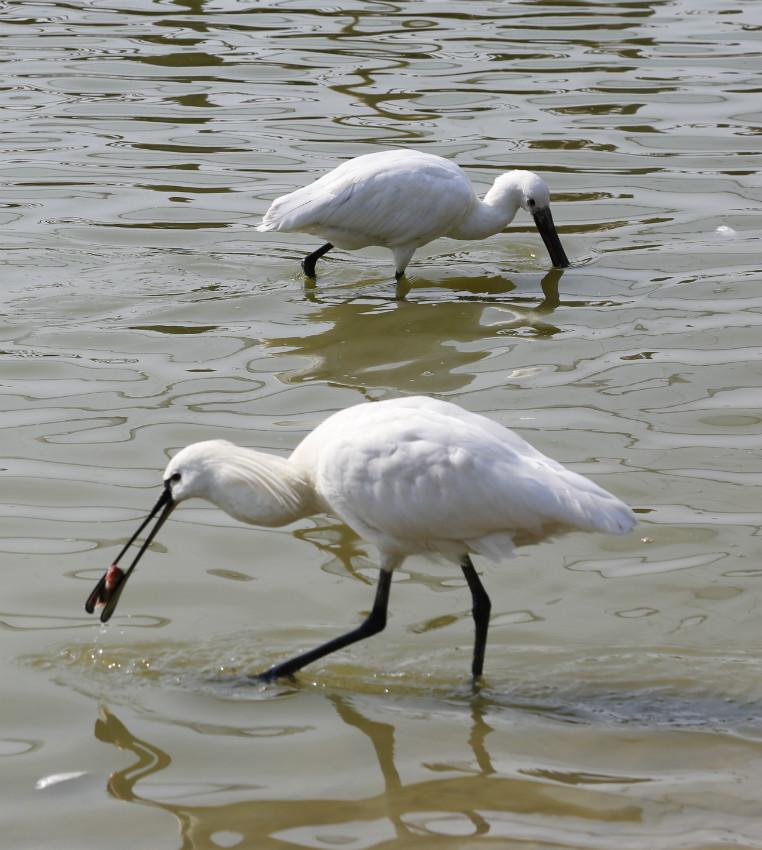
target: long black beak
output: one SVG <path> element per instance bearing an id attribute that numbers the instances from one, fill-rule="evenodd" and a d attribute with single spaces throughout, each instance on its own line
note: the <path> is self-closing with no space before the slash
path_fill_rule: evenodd
<path id="1" fill-rule="evenodd" d="M 167 484 L 158 500 L 146 518 L 120 551 L 109 570 L 105 573 L 89 596 L 85 604 L 85 610 L 91 614 L 99 603 L 104 605 L 100 618 L 101 622 L 107 622 L 113 613 L 127 580 L 156 535 L 177 504 L 173 499 L 169 485 Z M 156 522 L 145 539 L 128 569 L 123 572 L 117 565 L 123 556 L 145 528 L 156 516 Z"/>
<path id="2" fill-rule="evenodd" d="M 554 267 L 559 268 L 564 268 L 569 266 L 570 264 L 562 246 L 557 232 L 554 223 L 549 206 L 532 213 L 537 228 L 549 253 L 551 261 Z"/>

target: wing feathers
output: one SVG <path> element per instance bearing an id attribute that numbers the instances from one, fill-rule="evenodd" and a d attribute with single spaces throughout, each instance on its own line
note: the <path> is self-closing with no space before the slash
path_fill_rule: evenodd
<path id="1" fill-rule="evenodd" d="M 351 432 L 342 429 L 342 436 L 321 448 L 318 465 L 317 485 L 329 505 L 350 525 L 382 546 L 412 551 L 452 549 L 453 540 L 462 544 L 462 548 L 492 557 L 510 554 L 511 542 L 521 545 L 575 529 L 616 533 L 628 532 L 634 525 L 634 515 L 624 503 L 588 479 L 547 458 L 507 428 L 447 403 L 422 400 L 424 404 L 406 409 L 398 405 L 393 417 L 384 411 L 385 401 L 359 408 L 370 411 Z"/>
<path id="2" fill-rule="evenodd" d="M 449 231 L 469 210 L 475 199 L 470 182 L 457 165 L 439 157 L 412 151 L 393 150 L 363 156 L 347 161 L 315 182 L 274 200 L 257 229 L 263 231 L 305 232 L 317 235 L 340 247 L 349 249 L 375 245 L 391 247 L 402 245 L 420 246 Z"/>

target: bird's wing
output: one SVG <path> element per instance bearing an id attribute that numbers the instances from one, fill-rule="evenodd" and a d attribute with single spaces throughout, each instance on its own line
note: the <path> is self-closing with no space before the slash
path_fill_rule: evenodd
<path id="1" fill-rule="evenodd" d="M 455 164 L 438 157 L 411 151 L 386 151 L 349 160 L 311 184 L 274 200 L 257 229 L 314 233 L 342 247 L 361 247 L 365 245 L 422 245 L 447 231 L 470 207 L 475 197 L 468 178 Z"/>
<path id="2" fill-rule="evenodd" d="M 629 508 L 599 486 L 541 454 L 514 433 L 493 422 L 443 402 L 378 411 L 356 424 L 360 427 L 338 431 L 322 445 L 317 460 L 316 484 L 323 498 L 344 521 L 383 548 L 417 551 L 429 548 L 446 552 L 451 544 L 499 558 L 495 544 L 510 552 L 511 541 L 518 545 L 572 529 L 625 532 L 634 524 Z M 386 402 L 366 407 L 382 409 Z"/>

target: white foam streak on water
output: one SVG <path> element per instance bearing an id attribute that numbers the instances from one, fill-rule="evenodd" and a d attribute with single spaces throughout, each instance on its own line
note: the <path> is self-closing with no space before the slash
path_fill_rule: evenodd
<path id="1" fill-rule="evenodd" d="M 77 779 L 85 775 L 86 771 L 70 771 L 65 773 L 52 774 L 48 776 L 40 778 L 34 785 L 35 790 L 44 790 L 56 785 Z"/>

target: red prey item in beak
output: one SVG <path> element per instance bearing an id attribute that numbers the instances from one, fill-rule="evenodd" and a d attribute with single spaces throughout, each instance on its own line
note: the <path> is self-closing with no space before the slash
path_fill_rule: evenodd
<path id="1" fill-rule="evenodd" d="M 124 580 L 125 572 L 115 564 L 112 564 L 103 577 L 98 583 L 88 599 L 85 606 L 88 613 L 92 613 L 96 607 L 106 604 L 116 589 Z"/>
<path id="2" fill-rule="evenodd" d="M 169 486 L 165 485 L 163 492 L 149 514 L 122 549 L 112 564 L 97 584 L 86 600 L 85 609 L 88 613 L 93 613 L 96 607 L 102 605 L 100 620 L 105 623 L 111 617 L 128 578 L 157 533 L 171 513 L 176 504 L 172 497 Z M 139 549 L 130 567 L 125 571 L 119 567 L 118 563 L 143 529 L 158 515 L 156 522 Z"/>

